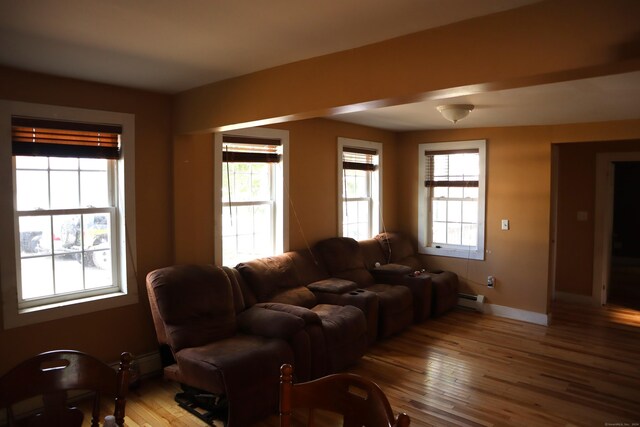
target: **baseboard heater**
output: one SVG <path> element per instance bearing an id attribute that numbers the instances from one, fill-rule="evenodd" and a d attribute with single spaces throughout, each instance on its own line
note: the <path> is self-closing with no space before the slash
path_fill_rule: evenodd
<path id="1" fill-rule="evenodd" d="M 485 297 L 482 295 L 477 295 L 462 293 L 458 293 L 458 306 L 462 308 L 473 310 L 482 313 L 484 312 L 484 303 Z"/>

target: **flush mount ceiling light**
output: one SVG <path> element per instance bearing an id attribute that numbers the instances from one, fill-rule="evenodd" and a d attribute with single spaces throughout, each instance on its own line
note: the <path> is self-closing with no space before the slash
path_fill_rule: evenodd
<path id="1" fill-rule="evenodd" d="M 436 107 L 439 112 L 441 113 L 444 118 L 454 123 L 464 118 L 474 109 L 474 105 L 468 104 L 451 104 L 449 105 L 441 105 Z"/>

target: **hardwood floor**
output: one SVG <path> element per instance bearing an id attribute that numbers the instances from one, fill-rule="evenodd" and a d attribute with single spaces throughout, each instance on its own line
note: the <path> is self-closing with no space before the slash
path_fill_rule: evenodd
<path id="1" fill-rule="evenodd" d="M 551 325 L 547 327 L 459 310 L 409 329 L 398 336 L 376 344 L 350 372 L 360 374 L 372 379 L 385 391 L 395 412 L 404 411 L 411 417 L 411 426 L 608 426 L 640 426 L 640 312 L 620 307 L 593 308 L 559 305 L 554 307 Z M 127 404 L 127 426 L 201 426 L 205 424 L 173 403 L 173 395 L 178 389 L 175 384 L 158 379 L 144 381 L 139 389 L 131 394 Z M 274 427 L 280 424 L 276 415 L 256 425 L 260 427 Z"/>

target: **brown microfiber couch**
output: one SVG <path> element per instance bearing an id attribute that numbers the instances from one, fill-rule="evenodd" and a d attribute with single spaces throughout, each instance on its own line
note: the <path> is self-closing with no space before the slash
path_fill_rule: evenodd
<path id="1" fill-rule="evenodd" d="M 414 276 L 412 272 L 424 268 L 402 235 L 388 233 L 360 242 L 347 238 L 332 238 L 321 241 L 313 248 L 244 262 L 234 268 L 196 265 L 174 266 L 153 271 L 147 275 L 147 288 L 154 322 L 159 343 L 171 351 L 165 369 L 165 377 L 196 389 L 227 397 L 229 404 L 229 427 L 247 425 L 275 411 L 277 407 L 279 368 L 282 363 L 294 363 L 299 382 L 342 370 L 357 361 L 373 341 L 398 333 L 415 321 L 422 322 L 432 313 L 440 314 L 452 307 L 452 298 L 457 288 L 457 275 L 446 272 L 422 272 Z"/>

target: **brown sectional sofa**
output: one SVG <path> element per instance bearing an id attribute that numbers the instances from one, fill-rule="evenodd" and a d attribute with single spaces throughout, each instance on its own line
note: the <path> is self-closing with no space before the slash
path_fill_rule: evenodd
<path id="1" fill-rule="evenodd" d="M 388 233 L 362 242 L 347 238 L 332 238 L 321 241 L 313 248 L 244 262 L 234 268 L 196 265 L 173 266 L 151 272 L 147 277 L 147 288 L 158 341 L 170 353 L 164 375 L 187 386 L 216 395 L 225 395 L 229 403 L 228 425 L 232 427 L 247 425 L 276 411 L 278 396 L 278 369 L 284 362 L 296 365 L 297 381 L 303 381 L 340 371 L 357 362 L 368 346 L 377 340 L 400 332 L 414 322 L 423 322 L 431 314 L 439 314 L 452 307 L 450 293 L 457 288 L 457 275 L 448 272 L 433 273 L 421 272 L 422 265 L 414 253 L 408 252 L 404 236 Z"/>

